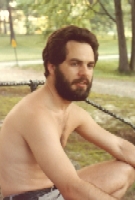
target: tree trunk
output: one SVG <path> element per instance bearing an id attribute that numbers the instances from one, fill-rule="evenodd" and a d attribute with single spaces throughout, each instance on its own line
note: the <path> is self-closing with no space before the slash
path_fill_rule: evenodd
<path id="1" fill-rule="evenodd" d="M 130 67 L 131 71 L 135 71 L 135 0 L 131 0 L 131 9 L 132 23 L 132 41 L 131 54 Z"/>
<path id="2" fill-rule="evenodd" d="M 5 17 L 3 22 L 4 24 L 4 34 L 7 34 L 7 30 L 6 23 Z"/>
<path id="3" fill-rule="evenodd" d="M 122 11 L 121 0 L 114 0 L 115 7 L 116 19 L 117 30 L 118 36 L 119 52 L 119 64 L 118 68 L 119 72 L 125 72 L 129 71 L 128 57 L 127 52 L 126 40 L 124 32 L 123 14 Z"/>
<path id="4" fill-rule="evenodd" d="M 10 32 L 10 41 L 11 43 L 12 39 L 15 39 L 15 36 L 13 26 L 12 17 L 11 8 L 9 4 L 8 6 L 9 18 Z"/>

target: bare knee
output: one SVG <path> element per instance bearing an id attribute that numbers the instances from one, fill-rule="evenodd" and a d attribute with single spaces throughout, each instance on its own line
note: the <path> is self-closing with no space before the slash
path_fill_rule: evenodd
<path id="1" fill-rule="evenodd" d="M 115 190 L 111 193 L 112 196 L 117 198 L 120 199 L 122 198 L 130 186 L 134 183 L 135 179 L 135 172 L 134 168 L 130 165 L 126 163 L 119 161 L 118 162 L 116 161 L 119 166 L 118 171 L 119 169 L 119 174 L 118 178 L 119 182 L 119 187 L 115 188 L 117 189 Z"/>
<path id="2" fill-rule="evenodd" d="M 134 183 L 135 179 L 135 169 L 130 165 L 126 163 L 122 163 L 123 167 L 122 168 L 121 174 L 122 172 L 124 179 L 125 177 L 125 182 L 130 186 Z"/>
<path id="3" fill-rule="evenodd" d="M 118 198 L 119 199 L 124 195 L 128 188 L 132 185 L 135 180 L 135 171 L 133 167 L 126 163 L 121 161 L 115 160 L 111 160 L 113 161 L 109 161 L 97 164 L 92 166 L 86 167 L 78 171 L 78 175 L 84 180 L 89 182 L 93 184 L 102 190 L 111 195 Z"/>

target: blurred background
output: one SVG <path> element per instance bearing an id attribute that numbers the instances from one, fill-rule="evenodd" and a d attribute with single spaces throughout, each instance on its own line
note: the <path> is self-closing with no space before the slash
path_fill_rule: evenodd
<path id="1" fill-rule="evenodd" d="M 135 125 L 135 0 L 50 0 L 0 0 L 0 107 L 0 128 L 3 120 L 12 107 L 26 95 L 30 92 L 29 84 L 12 86 L 10 84 L 11 82 L 35 80 L 44 81 L 42 59 L 42 51 L 46 43 L 48 36 L 56 29 L 72 24 L 76 25 L 80 27 L 85 27 L 92 31 L 97 37 L 99 41 L 99 59 L 94 70 L 94 77 L 92 90 L 89 98 L 96 103 L 100 105 L 131 123 Z M 72 161 L 77 168 L 102 161 L 112 159 L 109 154 L 94 145 L 89 143 L 75 133 L 71 135 L 65 150 Z M 112 133 L 124 138 L 135 144 L 135 130 L 118 120 L 94 107 L 83 102 L 76 103 L 87 110 L 97 123 Z M 123 200 L 135 200 L 135 183 L 128 191 Z M 3 81 L 6 85 L 3 86 Z"/>
<path id="2" fill-rule="evenodd" d="M 73 24 L 77 25 L 81 27 L 85 27 L 89 29 L 96 34 L 99 40 L 100 45 L 99 50 L 100 55 L 113 55 L 113 58 L 119 57 L 118 70 L 119 72 L 132 73 L 135 69 L 135 19 L 135 1 L 133 0 L 82 0 L 33 0 L 0 0 L 0 61 L 9 61 L 14 60 L 14 52 L 11 47 L 17 48 L 17 52 L 18 60 L 31 60 L 41 59 L 41 52 L 43 47 L 44 47 L 47 36 L 53 31 L 57 29 L 66 25 Z M 25 51 L 27 48 L 27 52 Z"/>

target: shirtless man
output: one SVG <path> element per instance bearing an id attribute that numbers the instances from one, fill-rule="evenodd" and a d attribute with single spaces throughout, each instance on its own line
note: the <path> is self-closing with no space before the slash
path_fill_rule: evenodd
<path id="1" fill-rule="evenodd" d="M 118 200 L 124 195 L 126 191 L 133 183 L 135 179 L 135 147 L 129 142 L 110 133 L 102 128 L 89 116 L 91 115 L 71 101 L 78 101 L 85 100 L 89 93 L 92 83 L 93 73 L 94 67 L 98 58 L 98 43 L 95 36 L 89 30 L 71 25 L 56 31 L 49 37 L 47 44 L 43 52 L 43 57 L 45 69 L 46 82 L 45 85 L 23 98 L 8 114 L 3 124 L 0 135 L 0 181 L 1 189 L 4 200 L 12 200 L 23 199 L 28 200 L 35 199 L 44 200 L 51 199 L 80 200 Z M 91 142 L 110 153 L 115 158 L 113 160 L 86 167 L 77 171 L 75 169 L 65 153 L 64 148 L 67 142 L 68 136 L 75 131 L 90 142 Z"/>

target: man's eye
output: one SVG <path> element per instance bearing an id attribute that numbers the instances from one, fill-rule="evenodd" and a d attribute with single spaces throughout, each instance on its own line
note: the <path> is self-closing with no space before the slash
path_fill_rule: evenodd
<path id="1" fill-rule="evenodd" d="M 79 64 L 76 62 L 72 62 L 71 65 L 73 66 L 77 66 Z"/>
<path id="2" fill-rule="evenodd" d="M 89 68 L 93 68 L 95 66 L 92 64 L 88 64 L 87 67 Z"/>

